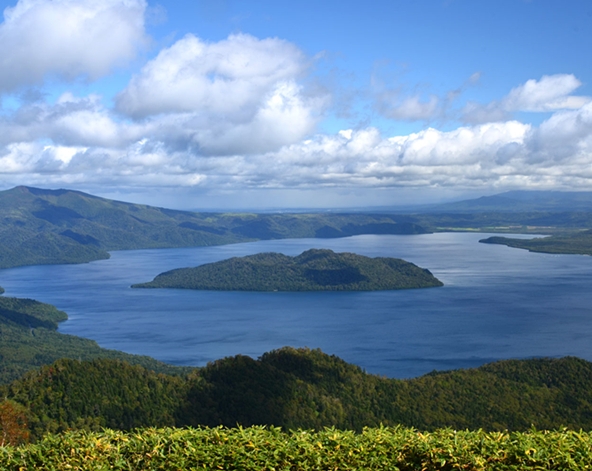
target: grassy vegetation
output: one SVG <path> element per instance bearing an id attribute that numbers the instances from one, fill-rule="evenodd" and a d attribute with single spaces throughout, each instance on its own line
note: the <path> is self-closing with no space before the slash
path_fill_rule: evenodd
<path id="1" fill-rule="evenodd" d="M 517 239 L 502 237 L 490 237 L 485 239 L 479 241 L 483 243 L 506 245 L 510 247 L 525 249 L 534 252 L 538 252 L 560 254 L 575 254 L 592 255 L 592 230 L 588 230 L 562 235 L 557 235 L 543 238 L 523 239 Z"/>
<path id="2" fill-rule="evenodd" d="M 151 282 L 133 285 L 134 288 L 173 288 L 215 290 L 280 291 L 321 291 L 386 290 L 443 286 L 429 271 L 403 260 L 392 258 L 371 258 L 349 253 L 335 253 L 330 250 L 311 249 L 296 257 L 291 257 L 277 253 L 262 253 L 250 256 L 230 259 L 193 268 L 178 269 L 160 274 Z"/>
<path id="3" fill-rule="evenodd" d="M 295 471 L 332 470 L 568 470 L 580 471 L 590 469 L 592 461 L 592 434 L 588 432 L 562 431 L 530 431 L 521 433 L 442 430 L 426 433 L 407 428 L 370 428 L 358 433 L 330 428 L 320 431 L 301 430 L 284 432 L 276 428 L 252 427 L 253 428 L 176 429 L 172 428 L 140 430 L 128 433 L 107 430 L 100 432 L 71 432 L 61 435 L 49 435 L 39 443 L 16 448 L 0 447 L 0 466 L 8 470 L 124 470 L 128 471 L 217 469 L 246 471 L 277 470 Z"/>
<path id="4" fill-rule="evenodd" d="M 123 360 L 162 372 L 175 373 L 178 369 L 149 357 L 126 354 L 122 352 L 100 348 L 95 341 L 56 332 L 58 322 L 67 319 L 67 315 L 53 306 L 28 299 L 21 299 L 2 296 L 0 300 L 0 384 L 5 384 L 20 377 L 26 372 L 44 365 L 50 364 L 61 358 L 70 358 L 80 360 L 89 360 L 97 358 L 107 358 Z M 181 373 L 187 369 L 179 369 Z"/>

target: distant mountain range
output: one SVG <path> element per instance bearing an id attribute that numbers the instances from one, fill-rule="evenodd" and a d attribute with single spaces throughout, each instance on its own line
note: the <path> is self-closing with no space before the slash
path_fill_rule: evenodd
<path id="1" fill-rule="evenodd" d="M 556 212 L 592 211 L 592 192 L 533 191 L 525 191 L 520 190 L 506 192 L 494 195 L 448 203 L 421 207 L 420 212 L 482 212 L 486 211 L 499 212 L 558 211 Z"/>
<path id="2" fill-rule="evenodd" d="M 111 250 L 205 246 L 260 240 L 295 238 L 331 238 L 367 234 L 417 234 L 450 230 L 473 230 L 521 232 L 531 227 L 555 227 L 568 230 L 592 228 L 592 192 L 576 192 L 516 191 L 453 203 L 417 208 L 415 212 L 376 211 L 340 213 L 334 212 L 300 213 L 216 213 L 180 211 L 110 200 L 68 189 L 51 190 L 21 186 L 0 192 L 0 269 L 25 265 L 79 263 L 108 258 Z"/>
<path id="3" fill-rule="evenodd" d="M 392 205 L 341 208 L 337 209 L 327 208 L 323 211 L 356 213 L 407 214 L 445 213 L 452 212 L 516 212 L 549 211 L 559 212 L 570 211 L 592 211 L 592 191 L 552 191 L 530 190 L 515 190 L 497 194 L 443 203 L 439 203 Z M 295 213 L 318 212 L 322 210 L 300 208 L 289 211 Z M 280 212 L 288 212 L 285 210 L 266 210 L 267 213 Z"/>

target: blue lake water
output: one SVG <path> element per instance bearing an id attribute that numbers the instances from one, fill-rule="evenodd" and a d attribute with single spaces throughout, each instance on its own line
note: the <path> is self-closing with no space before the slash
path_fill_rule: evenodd
<path id="1" fill-rule="evenodd" d="M 470 367 L 501 359 L 573 355 L 592 361 L 592 258 L 584 256 L 538 254 L 502 246 L 477 243 L 488 234 L 460 233 L 442 233 L 410 236 L 366 235 L 340 239 L 297 239 L 248 243 L 213 247 L 112 252 L 111 259 L 79 265 L 34 266 L 0 270 L 0 285 L 6 289 L 6 296 L 27 297 L 50 303 L 67 312 L 70 319 L 60 325 L 60 332 L 95 339 L 102 347 L 151 356 L 178 365 L 201 365 L 224 356 L 244 354 L 256 357 L 267 351 L 288 345 L 319 348 L 375 373 L 400 378 L 417 376 L 430 371 Z M 429 269 L 446 285 L 441 288 L 379 292 L 273 293 L 130 289 L 131 284 L 150 280 L 161 271 L 207 263 L 231 257 L 269 251 L 296 255 L 309 248 L 328 248 L 371 256 L 399 257 Z"/>

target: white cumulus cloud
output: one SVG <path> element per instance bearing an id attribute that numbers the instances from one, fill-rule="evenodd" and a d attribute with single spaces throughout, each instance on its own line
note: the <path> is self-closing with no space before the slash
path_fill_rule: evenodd
<path id="1" fill-rule="evenodd" d="M 0 183 L 8 182 L 56 186 L 130 188 L 179 187 L 233 191 L 271 189 L 291 191 L 295 189 L 345 189 L 352 192 L 401 188 L 461 188 L 465 189 L 540 188 L 589 188 L 592 183 L 592 101 L 588 97 L 573 95 L 581 84 L 573 75 L 554 75 L 528 81 L 512 89 L 505 97 L 485 105 L 469 104 L 465 110 L 475 123 L 446 130 L 430 127 L 419 132 L 402 135 L 386 135 L 373 126 L 321 134 L 314 128 L 328 98 L 306 88 L 309 59 L 294 44 L 274 38 L 262 39 L 238 33 L 218 42 L 206 42 L 189 34 L 162 51 L 133 77 L 117 97 L 115 110 L 104 105 L 99 95 L 77 96 L 67 92 L 51 103 L 35 98 L 23 101 L 19 108 L 0 113 Z M 393 94 L 383 113 L 397 119 L 427 120 L 444 115 L 465 85 L 445 97 Z M 79 69 L 66 67 L 66 62 L 40 67 L 29 83 L 51 73 L 64 73 L 68 70 L 93 75 L 91 66 L 79 65 Z M 516 111 L 546 111 L 552 115 L 537 127 L 510 118 Z M 58 0 L 48 3 L 30 0 L 16 4 L 26 17 L 27 8 L 63 7 L 70 0 Z M 144 5 L 134 0 L 106 0 L 107 7 L 137 7 L 137 18 L 142 18 Z M 11 10 L 0 30 L 9 24 L 21 24 Z M 9 75 L 0 70 L 0 85 L 6 89 L 17 86 L 3 80 Z M 91 1 L 75 2 L 88 8 L 101 9 Z M 104 65 L 113 66 L 115 54 Z M 143 38 L 143 29 L 139 27 L 137 38 Z"/>
<path id="2" fill-rule="evenodd" d="M 513 89 L 502 101 L 502 107 L 508 111 L 527 111 L 540 112 L 553 111 L 563 109 L 577 109 L 588 103 L 592 100 L 590 97 L 570 95 L 583 84 L 574 76 L 570 74 L 559 74 L 550 76 L 544 76 L 538 81 L 533 79 L 529 80 L 524 84 Z"/>
<path id="3" fill-rule="evenodd" d="M 346 130 L 333 134 L 321 134 L 265 152 L 218 152 L 202 153 L 200 149 L 176 145 L 179 138 L 173 131 L 183 132 L 183 122 L 153 120 L 134 124 L 120 124 L 90 103 L 74 99 L 64 99 L 72 108 L 60 111 L 64 116 L 43 132 L 36 128 L 39 136 L 52 134 L 51 142 L 33 141 L 6 142 L 0 146 L 0 180 L 19 175 L 29 183 L 65 185 L 81 181 L 88 185 L 105 185 L 141 188 L 151 186 L 175 187 L 179 186 L 218 189 L 286 189 L 327 188 L 378 189 L 402 187 L 415 188 L 433 188 L 498 189 L 518 187 L 525 188 L 588 188 L 592 182 L 592 102 L 577 110 L 557 112 L 537 127 L 515 121 L 498 122 L 462 127 L 449 131 L 430 128 L 417 133 L 389 137 L 372 127 L 356 130 Z M 75 131 L 75 118 L 82 112 L 97 115 Z M 39 120 L 35 126 L 50 126 L 49 121 Z M 57 109 L 47 109 L 46 115 L 59 113 Z M 108 125 L 101 124 L 101 119 L 108 119 Z M 73 102 L 82 108 L 75 108 Z"/>
<path id="4" fill-rule="evenodd" d="M 114 67 L 125 63 L 134 57 L 139 47 L 145 43 L 144 18 L 147 3 L 142 0 L 20 0 L 15 6 L 4 10 L 4 20 L 0 25 L 0 92 L 11 92 L 21 87 L 40 84 L 49 74 L 69 79 L 80 76 L 95 79 L 110 72 Z"/>
<path id="5" fill-rule="evenodd" d="M 519 86 L 512 89 L 509 94 L 499 101 L 494 101 L 485 105 L 473 102 L 469 102 L 465 107 L 463 112 L 465 121 L 474 123 L 506 120 L 512 113 L 521 111 L 530 112 L 551 112 L 559 110 L 579 109 L 592 101 L 592 97 L 572 95 L 574 91 L 578 89 L 582 84 L 573 74 L 557 74 L 556 75 L 544 76 L 539 80 L 532 79 Z"/>
<path id="6" fill-rule="evenodd" d="M 273 38 L 261 40 L 246 34 L 233 35 L 225 40 L 214 43 L 207 43 L 190 34 L 163 51 L 154 59 L 144 66 L 140 73 L 133 78 L 127 88 L 118 96 L 117 106 L 120 111 L 136 118 L 162 113 L 175 112 L 186 112 L 199 110 L 203 113 L 226 114 L 233 120 L 250 119 L 257 109 L 261 101 L 278 83 L 293 80 L 305 70 L 306 62 L 303 53 L 291 43 Z"/>
<path id="7" fill-rule="evenodd" d="M 313 130 L 318 113 L 323 107 L 324 97 L 312 97 L 301 93 L 300 77 L 305 73 L 308 65 L 306 56 L 291 43 L 276 38 L 260 39 L 244 34 L 237 34 L 215 43 L 207 43 L 192 35 L 188 35 L 162 51 L 140 71 L 117 97 L 117 110 L 134 119 L 142 119 L 154 128 L 165 129 L 177 138 L 176 147 L 197 148 L 203 153 L 231 154 L 238 152 L 260 152 L 276 149 L 282 145 L 297 141 Z"/>
<path id="8" fill-rule="evenodd" d="M 49 139 L 58 144 L 67 146 L 100 147 L 117 147 L 126 146 L 135 140 L 139 139 L 145 131 L 144 127 L 122 122 L 115 121 L 111 113 L 103 107 L 98 96 L 90 96 L 82 98 L 74 97 L 71 93 L 66 93 L 59 98 L 55 104 L 35 103 L 25 105 L 20 108 L 12 115 L 0 117 L 0 145 L 15 142 L 30 142 L 41 141 Z"/>

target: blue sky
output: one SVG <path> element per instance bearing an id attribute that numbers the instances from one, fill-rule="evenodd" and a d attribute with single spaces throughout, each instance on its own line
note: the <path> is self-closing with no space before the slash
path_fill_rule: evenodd
<path id="1" fill-rule="evenodd" d="M 589 49 L 592 44 L 592 3 L 587 0 L 424 0 L 289 2 L 242 0 L 147 2 L 143 0 L 25 0 L 0 3 L 5 13 L 0 28 L 0 188 L 23 184 L 51 188 L 72 188 L 114 198 L 180 208 L 207 209 L 386 206 L 443 201 L 519 189 L 592 190 L 592 75 Z"/>

